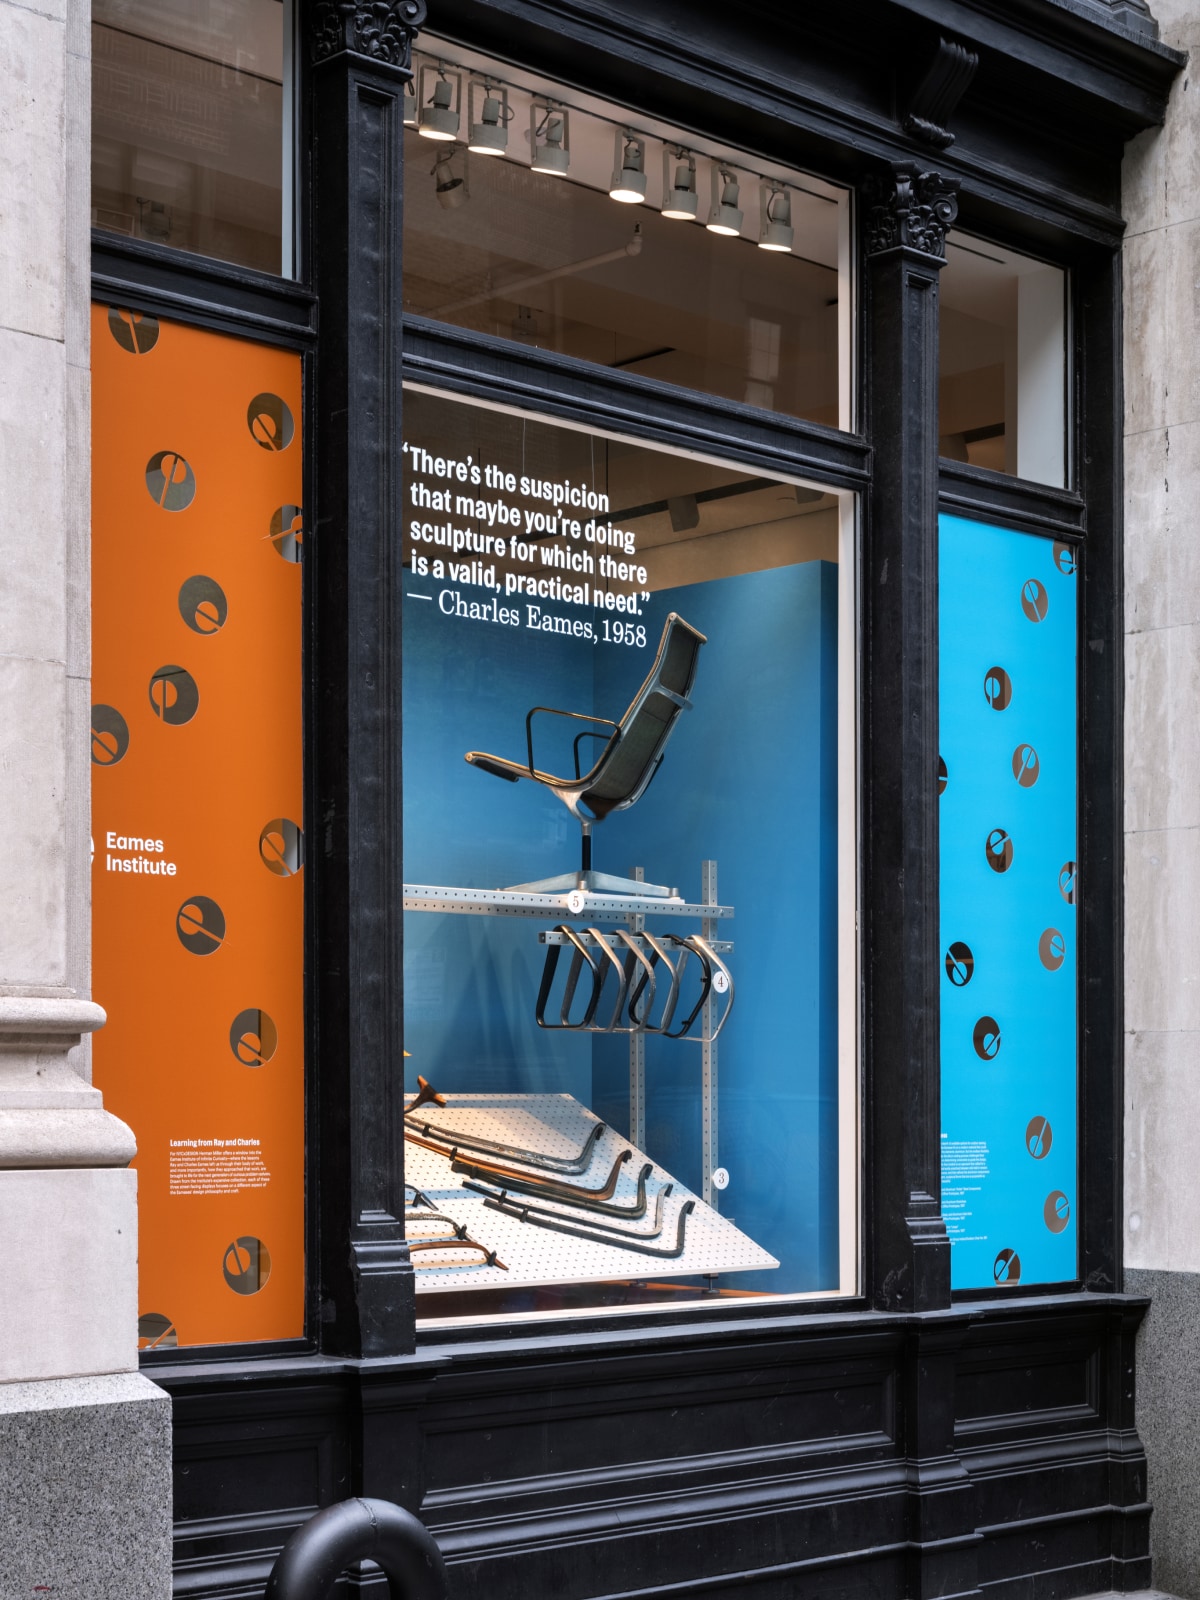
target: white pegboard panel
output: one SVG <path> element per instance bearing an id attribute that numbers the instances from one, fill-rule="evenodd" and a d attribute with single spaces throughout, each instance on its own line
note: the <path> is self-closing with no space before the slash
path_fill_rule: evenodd
<path id="1" fill-rule="evenodd" d="M 779 1262 L 654 1163 L 647 1184 L 647 1213 L 641 1220 L 618 1223 L 632 1234 L 653 1232 L 656 1197 L 666 1183 L 673 1187 L 664 1204 L 662 1234 L 649 1242 L 659 1249 L 676 1243 L 679 1213 L 686 1200 L 696 1204 L 685 1225 L 685 1248 L 680 1258 L 666 1259 L 551 1231 L 487 1208 L 483 1197 L 463 1188 L 466 1175 L 452 1172 L 449 1158 L 408 1141 L 406 1145 L 406 1181 L 420 1189 L 441 1213 L 466 1226 L 469 1236 L 496 1253 L 507 1269 L 470 1264 L 462 1253 L 419 1252 L 414 1256 L 418 1293 L 570 1282 L 723 1273 L 776 1268 Z M 425 1104 L 416 1115 L 420 1122 L 553 1156 L 576 1156 L 598 1118 L 568 1094 L 448 1094 L 445 1108 Z M 621 1151 L 632 1150 L 632 1158 L 622 1166 L 612 1202 L 620 1205 L 636 1199 L 638 1173 L 649 1158 L 608 1127 L 594 1146 L 587 1170 L 562 1180 L 579 1187 L 601 1188 Z M 515 1202 L 542 1205 L 578 1225 L 615 1221 L 563 1204 L 514 1195 Z M 520 1171 L 519 1160 L 463 1150 L 463 1159 L 496 1160 Z M 409 1223 L 410 1238 L 428 1237 L 434 1231 Z"/>

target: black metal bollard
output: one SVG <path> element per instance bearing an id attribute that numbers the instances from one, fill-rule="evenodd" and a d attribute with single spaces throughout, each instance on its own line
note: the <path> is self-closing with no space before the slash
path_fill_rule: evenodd
<path id="1" fill-rule="evenodd" d="M 289 1537 L 274 1565 L 265 1592 L 265 1600 L 328 1600 L 340 1575 L 351 1562 L 370 1558 L 380 1566 L 388 1581 L 392 1600 L 446 1600 L 446 1578 L 442 1557 L 434 1538 L 417 1518 L 389 1501 L 355 1498 L 334 1504 L 318 1512 Z"/>

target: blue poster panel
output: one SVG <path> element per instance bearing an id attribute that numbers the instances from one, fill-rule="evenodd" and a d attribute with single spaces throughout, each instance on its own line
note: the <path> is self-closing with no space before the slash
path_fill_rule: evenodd
<path id="1" fill-rule="evenodd" d="M 1068 1281 L 1076 1277 L 1077 1076 L 1076 951 L 1077 850 L 1076 663 L 1077 548 L 1014 530 L 944 516 L 940 522 L 941 1165 L 943 1210 L 952 1246 L 952 1286 L 957 1289 Z"/>

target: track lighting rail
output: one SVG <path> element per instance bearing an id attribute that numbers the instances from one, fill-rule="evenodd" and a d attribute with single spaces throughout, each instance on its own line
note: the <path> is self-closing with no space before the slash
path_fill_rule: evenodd
<path id="1" fill-rule="evenodd" d="M 782 176 L 756 170 L 752 158 L 724 153 L 702 155 L 710 167 L 711 203 L 706 216 L 701 214 L 697 151 L 668 136 L 655 136 L 593 108 L 571 107 L 556 96 L 508 80 L 492 71 L 433 56 L 417 62 L 413 92 L 407 97 L 405 120 L 422 138 L 453 143 L 477 156 L 513 158 L 508 127 L 518 114 L 512 99 L 529 99 L 528 164 L 533 171 L 555 177 L 572 176 L 572 115 L 583 131 L 589 124 L 612 129 L 613 165 L 607 192 L 614 201 L 630 205 L 647 204 L 649 165 L 654 148 L 661 150 L 662 182 L 659 212 L 666 219 L 700 223 L 713 234 L 749 238 L 765 251 L 793 252 L 791 193 L 808 193 L 827 201 L 831 196 L 805 186 L 799 174 Z M 430 314 L 444 317 L 491 299 L 521 293 L 562 276 L 619 259 L 619 254 L 604 255 L 513 283 L 498 294 L 483 294 L 447 305 Z M 759 195 L 757 236 L 742 234 L 746 216 L 739 199 L 741 184 L 749 178 L 757 182 Z M 459 205 L 470 195 L 465 175 L 439 187 L 440 204 Z M 603 187 L 594 171 L 587 181 Z M 638 254 L 631 245 L 623 254 Z"/>

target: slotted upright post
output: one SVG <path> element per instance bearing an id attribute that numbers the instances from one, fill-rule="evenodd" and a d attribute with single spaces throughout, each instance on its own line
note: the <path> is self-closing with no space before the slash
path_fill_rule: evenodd
<path id="1" fill-rule="evenodd" d="M 630 1098 L 629 1139 L 640 1151 L 645 1149 L 645 1035 L 636 1028 L 630 1035 Z M 645 930 L 645 915 L 637 914 L 630 918 L 631 932 L 636 935 Z M 633 877 L 638 882 L 643 882 L 645 876 L 643 867 L 638 866 L 633 869 Z"/>
<path id="2" fill-rule="evenodd" d="M 711 987 L 702 1010 L 702 1199 L 715 1210 L 719 1210 L 719 1194 L 713 1182 L 713 1174 L 718 1164 L 718 1045 L 712 1037 L 716 1008 Z M 702 903 L 715 906 L 718 902 L 717 881 L 717 864 L 715 860 L 702 861 Z M 709 943 L 717 937 L 718 923 L 716 918 L 706 917 L 702 919 L 702 935 Z"/>

